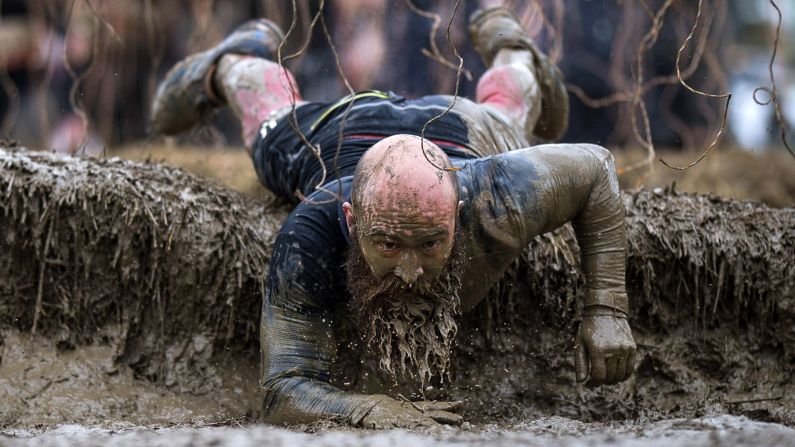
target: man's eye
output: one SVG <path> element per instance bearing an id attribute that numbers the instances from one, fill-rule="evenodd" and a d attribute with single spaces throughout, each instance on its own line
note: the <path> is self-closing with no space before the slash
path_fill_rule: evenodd
<path id="1" fill-rule="evenodd" d="M 391 251 L 397 249 L 398 247 L 399 246 L 395 243 L 391 242 L 379 242 L 379 247 L 383 250 L 387 251 Z"/>
<path id="2" fill-rule="evenodd" d="M 441 242 L 437 240 L 433 241 L 429 241 L 423 244 L 423 248 L 429 251 L 437 250 L 441 245 Z"/>

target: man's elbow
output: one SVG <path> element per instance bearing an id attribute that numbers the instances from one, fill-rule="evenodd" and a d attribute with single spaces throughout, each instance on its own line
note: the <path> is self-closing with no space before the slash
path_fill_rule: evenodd
<path id="1" fill-rule="evenodd" d="M 581 144 L 580 147 L 591 155 L 594 170 L 596 178 L 606 183 L 610 191 L 613 195 L 618 196 L 620 192 L 614 158 L 611 152 L 607 149 L 601 146 L 592 144 Z"/>

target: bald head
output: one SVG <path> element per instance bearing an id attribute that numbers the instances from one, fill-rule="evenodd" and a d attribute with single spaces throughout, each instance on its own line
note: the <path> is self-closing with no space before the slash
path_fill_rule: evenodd
<path id="1" fill-rule="evenodd" d="M 360 160 L 354 175 L 350 203 L 343 204 L 346 220 L 373 272 L 380 276 L 392 272 L 410 284 L 425 272 L 438 272 L 444 265 L 451 251 L 458 207 L 458 182 L 455 172 L 438 169 L 452 167 L 450 160 L 438 146 L 425 139 L 424 148 L 419 137 L 409 135 L 396 135 L 384 139 L 371 147 Z"/>
<path id="2" fill-rule="evenodd" d="M 425 140 L 424 153 L 420 137 L 409 135 L 396 135 L 384 139 L 372 146 L 364 155 L 360 161 L 355 172 L 352 189 L 352 199 L 357 209 L 366 214 L 380 208 L 398 206 L 404 209 L 420 212 L 424 210 L 454 211 L 458 200 L 458 182 L 454 172 L 441 170 L 436 167 L 448 168 L 453 166 L 444 152 L 432 142 Z"/>

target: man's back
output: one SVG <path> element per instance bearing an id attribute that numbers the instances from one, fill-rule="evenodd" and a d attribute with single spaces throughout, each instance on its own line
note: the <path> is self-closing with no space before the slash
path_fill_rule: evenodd
<path id="1" fill-rule="evenodd" d="M 268 188 L 276 194 L 291 201 L 298 201 L 297 191 L 307 197 L 317 186 L 352 174 L 358 161 L 367 149 L 380 140 L 390 135 L 403 134 L 419 135 L 426 122 L 443 113 L 451 104 L 448 96 L 428 96 L 416 99 L 407 99 L 391 93 L 368 91 L 354 95 L 352 107 L 350 96 L 332 103 L 307 103 L 296 108 L 296 115 L 300 130 L 309 143 L 320 150 L 320 157 L 308 147 L 292 126 L 289 115 L 277 121 L 264 122 L 255 144 L 254 164 L 259 176 Z M 457 113 L 449 112 L 427 125 L 425 137 L 439 146 L 452 160 L 474 158 L 476 154 L 469 137 L 467 125 Z"/>

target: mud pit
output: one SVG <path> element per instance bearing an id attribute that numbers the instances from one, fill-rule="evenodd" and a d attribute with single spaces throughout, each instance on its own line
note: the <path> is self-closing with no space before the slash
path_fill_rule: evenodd
<path id="1" fill-rule="evenodd" d="M 0 150 L 0 249 L 0 385 L 0 427 L 6 435 L 34 434 L 58 424 L 164 426 L 187 423 L 192 429 L 167 429 L 163 443 L 197 436 L 207 442 L 234 428 L 195 428 L 206 424 L 235 426 L 255 422 L 258 415 L 256 332 L 262 284 L 273 238 L 287 209 L 257 202 L 176 169 L 118 160 L 88 161 L 30 152 Z M 691 441 L 727 434 L 740 443 L 745 429 L 791 434 L 788 429 L 722 416 L 717 419 L 736 428 L 715 433 L 709 419 L 687 422 L 691 418 L 731 414 L 795 427 L 795 275 L 790 267 L 795 257 L 795 210 L 663 191 L 639 191 L 626 194 L 630 245 L 628 275 L 632 322 L 641 355 L 636 376 L 625 384 L 591 391 L 574 385 L 571 352 L 573 304 L 582 287 L 570 230 L 538 238 L 485 303 L 463 319 L 455 358 L 454 383 L 440 394 L 464 399 L 472 430 L 443 435 L 443 443 L 476 443 L 499 438 L 501 444 L 586 440 L 606 442 L 613 436 L 630 443 L 646 430 L 663 438 L 676 417 L 699 428 Z M 251 442 L 267 439 L 296 442 L 305 435 L 258 427 L 236 433 Z M 347 434 L 344 443 L 389 442 L 390 434 Z M 80 428 L 74 434 L 101 444 L 104 434 Z M 314 440 L 333 442 L 333 431 Z M 148 440 L 158 442 L 160 433 L 148 433 Z M 550 428 L 538 428 L 537 421 L 549 421 Z"/>

